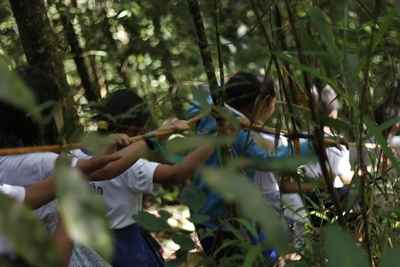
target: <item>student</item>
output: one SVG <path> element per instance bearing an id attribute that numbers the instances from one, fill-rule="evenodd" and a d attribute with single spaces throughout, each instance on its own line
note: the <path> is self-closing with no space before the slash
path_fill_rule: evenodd
<path id="1" fill-rule="evenodd" d="M 148 236 L 144 235 L 143 231 L 133 218 L 143 209 L 143 193 L 152 193 L 154 184 L 177 184 L 186 182 L 193 174 L 196 169 L 211 155 L 213 148 L 208 146 L 202 146 L 195 150 L 184 158 L 183 162 L 175 165 L 162 164 L 144 159 L 140 159 L 124 173 L 109 181 L 91 182 L 91 187 L 104 198 L 110 223 L 115 239 L 115 247 L 112 265 L 116 267 L 123 267 L 134 266 L 151 267 L 164 266 L 163 259 L 152 246 Z M 120 138 L 124 138 L 124 134 L 134 136 L 147 131 L 146 122 L 149 117 L 149 110 L 142 98 L 130 90 L 124 89 L 113 92 L 105 101 L 101 109 L 102 114 L 96 117 L 108 126 L 107 133 L 119 133 Z M 171 123 L 163 127 L 169 128 L 188 129 L 189 125 L 184 121 L 171 121 Z M 72 151 L 73 157 L 84 158 L 90 157 L 90 151 L 76 150 Z M 148 139 L 149 146 L 156 150 L 158 145 L 154 139 Z M 157 150 L 155 154 L 159 154 Z"/>
<path id="2" fill-rule="evenodd" d="M 316 194 L 315 189 L 319 187 L 323 184 L 321 167 L 318 162 L 314 162 L 308 164 L 303 167 L 304 175 L 309 180 L 301 185 L 302 189 L 299 189 L 296 182 L 289 182 L 285 181 L 281 184 L 282 196 L 282 200 L 285 206 L 284 214 L 288 217 L 292 219 L 294 232 L 295 247 L 301 250 L 304 245 L 304 228 L 306 224 L 310 223 L 309 219 L 306 217 L 307 213 L 302 199 L 298 193 L 300 190 L 312 200 L 320 203 L 321 199 Z M 351 167 L 350 160 L 350 151 L 343 145 L 339 145 L 325 148 L 328 160 L 329 169 L 334 180 L 332 182 L 335 189 L 341 199 L 344 199 L 348 192 L 347 186 L 351 183 L 354 174 Z M 313 88 L 312 94 L 321 114 L 333 119 L 337 119 L 340 105 L 336 92 L 328 85 L 318 91 L 317 86 Z M 323 129 L 326 136 L 335 136 L 334 131 L 326 125 Z M 317 222 L 313 216 L 313 223 Z M 324 203 L 329 206 L 330 204 Z M 311 203 L 309 206 L 312 207 Z"/>
<path id="3" fill-rule="evenodd" d="M 349 149 L 343 145 L 338 145 L 336 146 L 326 148 L 326 152 L 328 159 L 329 166 L 334 178 L 333 185 L 337 190 L 339 192 L 344 195 L 348 191 L 345 187 L 351 184 L 354 173 L 351 169 Z M 321 114 L 333 119 L 337 119 L 340 106 L 340 104 L 335 91 L 328 85 L 319 92 L 314 86 L 313 95 L 320 107 Z M 322 178 L 322 172 L 318 162 L 309 164 L 304 167 L 306 177 L 317 179 Z M 330 127 L 326 126 L 323 129 L 326 136 L 335 136 L 334 132 Z"/>
<path id="4" fill-rule="evenodd" d="M 30 186 L 35 183 L 54 175 L 54 165 L 59 155 L 53 153 L 32 153 L 26 154 L 0 157 L 0 183 L 18 186 Z M 0 128 L 0 147 L 15 147 L 27 145 L 34 145 L 41 144 L 44 139 L 39 125 L 36 123 L 23 111 L 1 102 L 0 105 L 0 114 L 2 114 L 2 125 Z M 140 157 L 149 150 L 145 142 L 137 142 L 119 151 L 115 155 L 105 156 L 101 159 L 106 159 L 105 165 L 103 170 L 97 170 L 92 168 L 96 158 L 80 160 L 75 160 L 74 163 L 79 168 L 96 179 L 104 179 L 111 178 L 122 173 Z M 34 211 L 38 217 L 44 224 L 50 232 L 54 232 L 58 219 L 58 215 L 55 202 L 53 201 Z M 74 245 L 74 252 L 71 259 L 71 266 L 101 266 L 103 260 L 92 252 L 86 249 L 77 250 Z M 48 76 L 40 72 L 33 72 L 23 72 L 21 77 L 27 84 L 42 85 L 38 88 L 31 88 L 35 91 L 41 90 L 55 90 L 56 87 Z M 10 249 L 0 249 L 0 255 L 6 256 L 10 254 Z M 0 248 L 5 248 L 4 241 L 0 241 Z M 30 74 L 25 76 L 26 73 Z"/>
<path id="5" fill-rule="evenodd" d="M 263 125 L 266 120 L 271 116 L 275 108 L 276 98 L 273 83 L 270 79 L 261 79 L 252 73 L 244 72 L 238 72 L 229 79 L 225 86 L 225 90 L 226 104 L 232 112 L 248 119 L 250 123 Z M 226 239 L 230 234 L 223 227 L 220 223 L 221 218 L 228 216 L 224 201 L 220 195 L 212 191 L 200 177 L 194 183 L 195 187 L 207 196 L 201 212 L 211 218 L 205 223 L 195 225 L 199 235 L 200 241 L 206 254 L 212 256 L 221 244 L 220 241 Z M 274 156 L 255 142 L 249 131 L 240 129 L 235 138 L 230 150 L 232 155 L 261 159 L 281 158 L 293 155 L 291 147 L 280 147 Z M 199 135 L 214 134 L 217 130 L 217 123 L 214 117 L 208 116 L 200 121 L 197 125 L 197 132 Z M 222 167 L 222 160 L 216 151 L 206 162 L 206 166 L 218 167 Z M 188 112 L 188 116 L 194 116 L 200 112 L 198 107 L 192 106 Z M 302 144 L 301 151 L 303 153 L 310 151 L 310 144 Z M 253 177 L 255 170 L 246 170 L 250 177 Z M 203 235 L 211 230 L 215 233 L 213 236 L 207 235 Z M 271 255 L 272 260 L 276 260 L 276 255 Z M 223 256 L 224 251 L 217 256 Z"/>

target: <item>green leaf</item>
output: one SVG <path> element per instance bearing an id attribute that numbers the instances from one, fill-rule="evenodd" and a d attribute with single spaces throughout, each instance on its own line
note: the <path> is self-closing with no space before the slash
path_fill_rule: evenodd
<path id="1" fill-rule="evenodd" d="M 0 226 L 0 231 L 13 246 L 17 254 L 25 259 L 34 266 L 60 266 L 60 262 L 52 242 L 50 239 L 49 234 L 45 229 L 43 225 L 39 222 L 34 213 L 18 203 L 1 194 L 0 195 L 0 209 L 1 213 Z"/>
<path id="2" fill-rule="evenodd" d="M 188 206 L 192 212 L 196 213 L 199 212 L 203 205 L 206 200 L 206 196 L 205 193 L 199 190 L 195 187 L 192 185 L 187 185 L 183 190 L 180 196 L 180 201 L 184 204 Z"/>
<path id="3" fill-rule="evenodd" d="M 209 216 L 201 214 L 191 213 L 190 220 L 191 221 L 195 224 L 202 224 L 206 223 L 209 219 Z"/>
<path id="4" fill-rule="evenodd" d="M 329 226 L 324 229 L 325 240 L 324 247 L 326 251 L 328 259 L 327 267 L 347 267 L 364 266 L 368 266 L 368 258 L 366 252 L 360 247 L 356 245 L 350 234 L 346 233 L 342 229 L 335 225 L 336 226 Z"/>
<path id="5" fill-rule="evenodd" d="M 309 156 L 299 156 L 282 159 L 277 159 L 273 158 L 266 160 L 261 160 L 253 159 L 249 162 L 248 167 L 256 169 L 262 171 L 269 171 L 280 174 L 285 175 L 292 174 L 296 174 L 298 167 L 307 164 L 311 162 L 316 162 L 317 158 L 314 154 Z"/>
<path id="6" fill-rule="evenodd" d="M 385 249 L 381 258 L 379 267 L 391 267 L 396 266 L 399 264 L 400 260 L 400 248 L 396 247 L 398 248 L 389 248 Z"/>
<path id="7" fill-rule="evenodd" d="M 230 170 L 222 169 L 204 169 L 204 177 L 207 183 L 216 191 L 222 195 L 225 200 L 235 202 L 244 216 L 259 223 L 262 229 L 266 234 L 268 238 L 267 243 L 279 249 L 280 253 L 286 250 L 288 242 L 287 241 L 287 230 L 286 225 L 282 220 L 278 214 L 266 200 L 256 186 L 250 182 L 248 178 Z"/>
<path id="8" fill-rule="evenodd" d="M 4 101 L 27 112 L 31 114 L 32 117 L 38 121 L 40 121 L 40 114 L 34 94 L 31 92 L 17 76 L 17 75 L 9 70 L 4 62 L 0 58 L 0 100 Z"/>
<path id="9" fill-rule="evenodd" d="M 398 159 L 397 159 L 388 145 L 387 142 L 379 128 L 375 122 L 368 118 L 365 118 L 364 121 L 367 126 L 367 130 L 370 135 L 375 137 L 376 142 L 379 144 L 386 157 L 388 157 L 398 172 L 400 172 L 400 163 Z"/>
<path id="10" fill-rule="evenodd" d="M 142 226 L 142 227 L 151 232 L 160 232 L 169 229 L 170 227 L 166 221 L 162 218 L 160 218 L 154 215 L 144 211 L 142 211 L 138 213 L 140 214 L 135 215 L 134 218 L 136 222 Z"/>
<path id="11" fill-rule="evenodd" d="M 333 79 L 332 79 L 325 75 L 321 74 L 320 70 L 304 65 L 300 63 L 295 59 L 284 53 L 270 52 L 275 55 L 280 59 L 289 63 L 299 70 L 303 71 L 309 74 L 313 77 L 318 78 L 330 85 L 334 88 L 337 88 L 337 82 Z"/>
<path id="12" fill-rule="evenodd" d="M 179 245 L 182 250 L 186 250 L 188 251 L 196 247 L 193 241 L 190 236 L 191 235 L 185 235 L 181 233 L 176 233 L 172 238 L 172 239 L 175 243 Z"/>
<path id="13" fill-rule="evenodd" d="M 113 144 L 114 140 L 110 136 L 106 136 L 100 135 L 96 133 L 89 133 L 83 137 L 81 142 L 85 148 L 87 148 L 91 153 L 96 154 L 94 155 L 100 154 L 109 146 Z"/>
<path id="14" fill-rule="evenodd" d="M 243 267 L 250 267 L 254 266 L 254 263 L 259 255 L 261 255 L 262 251 L 262 247 L 260 246 L 256 246 L 252 245 L 254 246 L 250 246 L 249 250 L 248 250 L 244 260 Z"/>
<path id="15" fill-rule="evenodd" d="M 72 239 L 86 246 L 95 250 L 106 259 L 111 259 L 113 244 L 109 227 L 109 221 L 106 216 L 106 209 L 102 197 L 92 192 L 89 188 L 89 184 L 83 180 L 83 177 L 77 169 L 69 167 L 68 161 L 64 158 L 57 161 L 56 167 L 57 187 L 58 204 L 68 232 Z"/>
<path id="16" fill-rule="evenodd" d="M 326 48 L 330 55 L 331 60 L 334 60 L 331 62 L 336 62 L 335 64 L 339 63 L 338 62 L 338 56 L 341 54 L 335 42 L 335 37 L 333 33 L 332 28 L 328 23 L 326 15 L 318 8 L 311 8 L 309 12 L 309 14 L 311 21 L 313 25 L 318 31 L 322 42 Z"/>
<path id="17" fill-rule="evenodd" d="M 349 4 L 349 0 L 338 0 L 334 1 L 330 1 L 329 3 L 331 12 L 331 19 L 335 21 L 336 22 L 340 21 L 346 16 L 346 12 Z"/>

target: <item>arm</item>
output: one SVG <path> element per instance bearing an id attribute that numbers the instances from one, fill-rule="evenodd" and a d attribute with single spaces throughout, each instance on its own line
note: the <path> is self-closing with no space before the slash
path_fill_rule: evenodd
<path id="1" fill-rule="evenodd" d="M 71 239 L 68 235 L 64 224 L 61 218 L 60 218 L 56 227 L 56 229 L 53 238 L 57 252 L 61 259 L 63 264 L 65 267 L 69 266 L 70 259 L 72 252 L 73 247 L 73 243 Z"/>
<path id="2" fill-rule="evenodd" d="M 117 176 L 121 174 L 134 164 L 138 159 L 147 157 L 151 154 L 151 150 L 147 146 L 147 144 L 143 141 L 138 141 L 112 154 L 119 158 L 107 164 L 102 168 L 94 172 L 90 173 L 90 178 L 98 180 L 103 180 L 110 179 Z"/>
<path id="3" fill-rule="evenodd" d="M 282 181 L 280 185 L 280 189 L 282 193 L 297 193 L 301 192 L 306 193 L 314 192 L 315 191 L 315 187 L 313 183 L 302 183 L 300 188 L 296 182 L 294 182 L 285 180 L 283 181 Z"/>
<path id="4" fill-rule="evenodd" d="M 256 143 L 252 137 L 249 131 L 241 130 L 237 137 L 234 145 L 237 149 L 237 151 L 243 151 L 243 153 L 246 157 L 260 159 L 267 159 L 272 158 L 279 159 L 294 156 L 294 150 L 291 145 L 287 146 L 279 146 L 277 149 L 275 154 L 270 153 L 264 148 Z M 312 153 L 312 147 L 309 141 L 307 141 L 300 144 L 301 155 L 305 155 L 311 153 Z"/>
<path id="5" fill-rule="evenodd" d="M 183 183 L 192 177 L 197 168 L 198 168 L 210 157 L 214 150 L 211 146 L 206 145 L 198 148 L 187 156 L 185 158 L 183 162 L 175 165 L 162 164 L 157 167 L 153 179 L 155 183 L 165 184 L 170 183 L 175 184 L 179 184 Z"/>
<path id="6" fill-rule="evenodd" d="M 112 154 L 110 155 L 106 155 L 98 157 L 95 157 L 87 159 L 80 159 L 76 161 L 76 166 L 75 166 L 74 162 L 74 158 L 72 164 L 73 167 L 77 167 L 80 171 L 86 175 L 90 176 L 95 171 L 104 167 L 108 164 L 121 158 L 121 156 L 117 154 Z"/>

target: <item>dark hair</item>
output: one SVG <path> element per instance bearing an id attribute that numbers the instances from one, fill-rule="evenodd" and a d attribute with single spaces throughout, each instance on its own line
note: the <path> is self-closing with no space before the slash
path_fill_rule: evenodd
<path id="1" fill-rule="evenodd" d="M 225 90 L 226 102 L 231 106 L 236 109 L 240 110 L 244 107 L 256 103 L 257 97 L 263 97 L 268 96 L 274 97 L 276 96 L 274 88 L 274 84 L 272 80 L 266 77 L 262 77 L 248 72 L 240 71 L 231 77 L 227 82 L 225 86 Z"/>
<path id="2" fill-rule="evenodd" d="M 396 81 L 396 82 L 388 93 L 387 98 L 381 103 L 377 106 L 374 113 L 375 117 L 375 121 L 380 125 L 387 121 L 397 117 L 400 117 L 400 88 L 399 81 Z"/>
<path id="3" fill-rule="evenodd" d="M 23 110 L 13 106 L 0 100 L 0 112 L 2 120 L 2 124 L 0 127 L 0 147 L 12 147 L 26 145 L 37 145 L 47 143 L 54 143 L 57 139 L 57 130 L 54 124 L 50 123 L 44 126 L 44 128 L 32 119 L 28 113 Z M 40 104 L 50 100 L 57 101 L 57 96 L 58 88 L 54 81 L 50 76 L 36 68 L 31 66 L 24 66 L 17 69 L 16 71 L 18 75 L 29 89 L 31 90 Z M 49 115 L 52 109 L 48 109 L 42 110 L 42 115 Z"/>
<path id="4" fill-rule="evenodd" d="M 144 100 L 134 92 L 129 89 L 121 89 L 111 93 L 103 102 L 97 109 L 98 113 L 94 118 L 99 121 L 99 120 L 103 120 L 107 122 L 109 131 L 118 131 L 125 130 L 131 127 L 143 128 L 148 120 L 150 113 L 148 106 Z"/>

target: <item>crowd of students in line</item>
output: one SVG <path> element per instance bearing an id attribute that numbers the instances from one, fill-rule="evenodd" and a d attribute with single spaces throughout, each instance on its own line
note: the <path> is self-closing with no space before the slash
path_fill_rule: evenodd
<path id="1" fill-rule="evenodd" d="M 184 184 L 192 178 L 192 185 L 206 196 L 200 213 L 207 215 L 208 221 L 195 225 L 204 254 L 218 258 L 229 252 L 218 249 L 223 241 L 234 238 L 219 221 L 227 215 L 226 204 L 221 196 L 212 190 L 196 171 L 202 166 L 222 168 L 224 160 L 219 147 L 206 144 L 201 144 L 177 163 L 168 162 L 163 156 L 160 138 L 149 138 L 133 143 L 129 143 L 129 136 L 134 136 L 147 132 L 146 123 L 150 115 L 150 108 L 143 99 L 131 90 L 123 89 L 111 93 L 102 103 L 99 114 L 92 119 L 105 122 L 107 126 L 102 132 L 113 136 L 115 143 L 104 149 L 104 154 L 94 156 L 89 150 L 79 149 L 68 152 L 72 157 L 71 166 L 78 169 L 85 174 L 93 191 L 101 195 L 107 208 L 107 214 L 115 243 L 111 265 L 117 267 L 139 266 L 148 267 L 164 266 L 164 260 L 154 245 L 154 241 L 133 219 L 143 208 L 143 194 L 152 193 L 155 184 Z M 68 236 L 57 210 L 54 170 L 59 155 L 54 153 L 32 153 L 0 157 L 0 191 L 33 209 L 39 219 L 54 237 L 65 266 L 102 266 L 106 263 L 92 250 L 73 243 Z M 192 126 L 188 121 L 173 119 L 161 127 L 179 130 L 187 130 L 194 127 L 197 135 L 202 136 L 231 134 L 234 140 L 227 150 L 231 157 L 245 157 L 265 160 L 289 157 L 296 155 L 291 142 L 280 136 L 278 146 L 274 145 L 277 137 L 241 129 L 233 131 L 213 115 L 206 115 Z M 274 82 L 270 79 L 247 72 L 238 72 L 225 83 L 225 108 L 247 123 L 261 126 L 266 124 L 275 111 L 276 97 Z M 290 178 L 282 177 L 275 173 L 246 168 L 245 173 L 260 189 L 269 203 L 284 216 L 292 227 L 297 250 L 302 248 L 304 241 L 304 227 L 309 221 L 304 203 L 299 194 L 298 184 Z M 1 101 L 0 112 L 3 122 L 0 128 L 0 147 L 12 147 L 39 145 L 45 133 L 25 112 Z M 330 169 L 335 179 L 332 183 L 339 193 L 345 195 L 353 176 L 351 168 L 348 149 L 343 145 L 326 148 Z M 339 105 L 336 93 L 328 86 L 314 90 L 315 102 L 319 103 L 321 112 L 334 119 L 338 117 Z M 47 75 L 37 71 L 19 72 L 22 79 L 37 95 L 40 90 L 54 90 L 55 86 Z M 301 188 L 302 193 L 314 193 L 316 180 L 321 179 L 322 173 L 318 162 L 304 166 L 304 173 L 311 183 L 302 183 Z M 24 259 L 18 256 L 4 237 L 0 241 L 0 259 L 16 266 L 29 266 Z M 311 140 L 300 140 L 300 155 L 313 154 Z M 192 105 L 186 113 L 187 120 L 203 112 L 198 106 Z M 266 261 L 275 262 L 279 254 L 272 248 L 265 253 Z M 381 111 L 383 121 L 398 114 L 389 113 Z M 324 127 L 325 136 L 331 136 L 336 134 L 328 127 Z M 209 231 L 216 233 L 210 236 Z"/>

